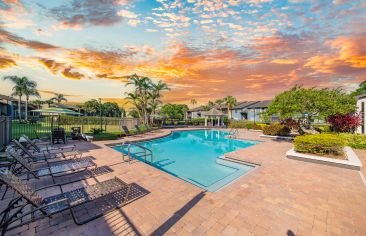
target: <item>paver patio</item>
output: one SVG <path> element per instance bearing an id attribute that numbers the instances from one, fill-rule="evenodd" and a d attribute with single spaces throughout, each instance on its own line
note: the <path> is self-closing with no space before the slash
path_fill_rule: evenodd
<path id="1" fill-rule="evenodd" d="M 88 143 L 84 142 L 76 142 L 78 150 L 87 151 L 86 155 L 93 156 L 97 165 L 110 167 L 109 173 L 95 177 L 98 181 L 116 176 L 129 183 L 135 183 L 147 190 L 149 194 L 112 213 L 81 226 L 74 225 L 69 212 L 57 215 L 51 219 L 44 219 L 8 232 L 7 235 L 45 235 L 49 234 L 62 235 L 223 235 L 366 235 L 366 188 L 358 171 L 287 159 L 284 154 L 293 146 L 290 142 L 260 138 L 258 132 L 240 131 L 239 138 L 264 141 L 260 144 L 226 155 L 229 157 L 259 164 L 259 167 L 217 192 L 205 192 L 201 189 L 144 163 L 135 161 L 130 164 L 122 161 L 121 154 L 105 144 L 118 143 L 122 141 L 108 141 Z M 162 130 L 134 139 L 157 137 L 168 134 L 171 130 Z M 366 159 L 366 152 L 357 150 L 357 153 L 365 165 Z M 95 179 L 88 179 L 80 184 L 92 183 Z M 14 195 L 8 192 L 5 199 L 10 200 Z M 44 184 L 50 180 L 45 179 L 38 183 Z M 3 200 L 1 208 L 5 205 Z"/>

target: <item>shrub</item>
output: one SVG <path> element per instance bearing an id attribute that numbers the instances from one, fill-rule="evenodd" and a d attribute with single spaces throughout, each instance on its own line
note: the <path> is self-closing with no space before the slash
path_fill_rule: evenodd
<path id="1" fill-rule="evenodd" d="M 343 148 L 346 143 L 344 138 L 339 135 L 335 134 L 316 134 L 312 135 L 307 135 L 299 136 L 294 139 L 294 143 L 295 151 L 299 152 L 324 155 L 326 154 L 343 155 Z"/>
<path id="2" fill-rule="evenodd" d="M 316 130 L 321 133 L 326 132 L 331 132 L 332 130 L 331 131 L 331 126 L 328 124 L 314 124 L 313 126 L 315 130 Z"/>
<path id="3" fill-rule="evenodd" d="M 289 128 L 295 130 L 299 130 L 300 126 L 298 122 L 299 121 L 297 121 L 292 118 L 286 118 L 288 119 L 284 119 L 280 121 L 280 124 L 284 125 Z"/>
<path id="4" fill-rule="evenodd" d="M 331 125 L 332 126 L 332 130 L 336 132 L 351 132 L 355 131 L 357 127 L 361 125 L 361 118 L 360 114 L 344 114 L 346 115 L 336 114 L 338 115 L 333 115 L 328 117 L 327 120 Z"/>
<path id="5" fill-rule="evenodd" d="M 249 123 L 245 121 L 241 121 L 231 120 L 228 126 L 228 128 L 246 128 L 246 125 Z"/>
<path id="6" fill-rule="evenodd" d="M 366 149 L 366 135 L 359 134 L 343 133 L 341 135 L 345 140 L 347 143 L 347 145 L 353 148 L 358 149 Z"/>
<path id="7" fill-rule="evenodd" d="M 268 126 L 266 124 L 258 123 L 248 122 L 247 124 L 246 122 L 245 128 L 249 129 L 258 130 L 262 130 L 264 126 Z"/>
<path id="8" fill-rule="evenodd" d="M 204 125 L 205 123 L 205 118 L 194 118 L 191 120 L 193 125 Z"/>
<path id="9" fill-rule="evenodd" d="M 288 136 L 290 132 L 291 131 L 289 127 L 286 126 L 279 123 L 274 123 L 268 126 L 263 127 L 263 134 L 267 135 L 276 136 Z"/>
<path id="10" fill-rule="evenodd" d="M 100 128 L 93 128 L 89 131 L 94 135 L 96 135 L 102 133 L 104 130 Z"/>

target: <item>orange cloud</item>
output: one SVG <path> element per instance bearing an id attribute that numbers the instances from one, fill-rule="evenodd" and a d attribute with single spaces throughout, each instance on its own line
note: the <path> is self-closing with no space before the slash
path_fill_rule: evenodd
<path id="1" fill-rule="evenodd" d="M 16 62 L 12 59 L 8 58 L 0 57 L 0 69 L 3 69 L 12 67 L 17 65 Z"/>
<path id="2" fill-rule="evenodd" d="M 336 52 L 332 54 L 317 55 L 310 58 L 304 66 L 323 73 L 336 73 L 345 74 L 358 73 L 362 73 L 366 72 L 366 33 L 365 33 L 351 37 L 338 37 L 337 39 L 329 41 L 326 43 Z"/>
<path id="3" fill-rule="evenodd" d="M 280 64 L 284 64 L 289 65 L 298 63 L 298 60 L 296 59 L 275 59 L 271 61 L 271 63 Z"/>

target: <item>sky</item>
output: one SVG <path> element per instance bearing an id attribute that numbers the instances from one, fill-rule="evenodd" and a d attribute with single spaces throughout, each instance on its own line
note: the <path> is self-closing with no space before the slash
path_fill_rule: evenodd
<path id="1" fill-rule="evenodd" d="M 125 86 L 126 76 L 136 73 L 142 76 L 147 76 L 155 81 L 164 80 L 172 89 L 164 94 L 164 102 L 187 103 L 194 98 L 200 104 L 229 95 L 235 96 L 238 101 L 271 99 L 277 94 L 298 84 L 308 87 L 341 87 L 348 91 L 355 89 L 360 82 L 366 79 L 366 0 L 324 0 L 320 1 L 290 0 L 285 1 L 265 0 L 71 0 L 67 1 L 31 0 L 0 0 L 0 77 L 10 75 L 25 76 L 37 82 L 43 99 L 48 99 L 55 93 L 64 93 L 70 102 L 81 102 L 95 98 L 122 103 L 126 92 L 133 88 Z M 11 82 L 0 80 L 0 94 L 10 95 L 11 91 Z"/>

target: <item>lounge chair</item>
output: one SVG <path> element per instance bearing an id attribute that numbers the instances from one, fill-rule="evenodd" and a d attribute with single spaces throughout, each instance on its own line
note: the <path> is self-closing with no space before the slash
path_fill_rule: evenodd
<path id="1" fill-rule="evenodd" d="M 19 196 L 10 201 L 8 205 L 0 214 L 0 227 L 3 236 L 6 231 L 20 226 L 25 225 L 45 217 L 50 217 L 55 214 L 60 213 L 66 210 L 70 210 L 74 222 L 78 225 L 82 225 L 103 215 L 115 209 L 132 202 L 131 198 L 136 199 L 142 196 L 130 196 L 131 192 L 131 185 L 124 182 L 120 179 L 115 177 L 111 179 L 63 193 L 63 187 L 68 184 L 56 184 L 48 186 L 35 190 L 25 182 L 20 179 L 8 170 L 2 169 L 0 172 L 0 182 L 5 184 L 19 194 Z M 57 187 L 61 192 L 58 194 L 44 198 L 40 195 L 39 191 Z M 89 202 L 92 203 L 94 214 L 88 217 L 88 213 L 80 210 L 87 208 Z M 80 219 L 85 216 L 87 219 Z M 105 204 L 100 206 L 100 203 Z"/>
<path id="2" fill-rule="evenodd" d="M 52 154 L 56 154 L 54 155 L 45 155 L 45 153 L 42 154 L 38 153 L 32 153 L 28 150 L 21 144 L 16 140 L 13 140 L 13 142 L 17 148 L 22 150 L 27 156 L 28 159 L 33 162 L 47 161 L 54 159 L 65 159 L 63 160 L 70 159 L 74 159 L 79 156 L 79 158 L 83 154 L 77 151 L 65 152 L 62 151 L 58 153 L 49 153 Z"/>
<path id="3" fill-rule="evenodd" d="M 131 136 L 132 135 L 127 127 L 128 126 L 122 126 L 122 128 L 126 136 Z"/>
<path id="4" fill-rule="evenodd" d="M 67 142 L 66 133 L 64 129 L 62 128 L 56 128 L 52 130 L 51 137 L 51 142 L 52 144 L 59 143 L 61 140 L 65 145 Z"/>
<path id="5" fill-rule="evenodd" d="M 137 124 L 136 126 L 135 124 L 135 130 L 136 130 L 138 134 L 142 135 L 144 133 Z"/>
<path id="6" fill-rule="evenodd" d="M 94 169 L 98 166 L 89 158 L 81 158 L 74 160 L 69 160 L 65 162 L 49 165 L 47 167 L 39 168 L 34 168 L 33 164 L 28 162 L 26 157 L 22 156 L 19 152 L 11 149 L 7 149 L 7 154 L 14 158 L 14 166 L 9 169 L 12 169 L 14 174 L 18 175 L 27 174 L 27 178 L 30 179 L 30 175 L 37 179 L 41 177 L 47 176 L 51 176 L 54 183 L 55 183 L 55 177 L 71 174 L 89 169 Z M 22 171 L 25 170 L 25 173 Z"/>
<path id="7" fill-rule="evenodd" d="M 76 145 L 67 145 L 58 147 L 46 145 L 43 147 L 38 146 L 36 142 L 32 141 L 28 136 L 23 134 L 21 137 L 37 152 L 40 153 L 44 153 L 46 152 L 50 154 L 58 151 L 63 152 L 67 150 L 72 151 L 75 149 Z"/>

